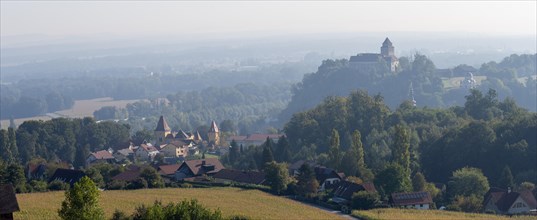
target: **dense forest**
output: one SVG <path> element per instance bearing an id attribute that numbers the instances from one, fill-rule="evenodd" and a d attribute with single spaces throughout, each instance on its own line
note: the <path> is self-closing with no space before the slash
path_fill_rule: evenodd
<path id="1" fill-rule="evenodd" d="M 111 97 L 117 100 L 156 98 L 179 92 L 198 91 L 212 87 L 231 87 L 238 84 L 251 83 L 258 85 L 285 85 L 296 82 L 304 71 L 308 69 L 306 64 L 302 63 L 260 64 L 257 70 L 246 70 L 242 71 L 232 70 L 220 70 L 214 69 L 198 74 L 174 74 L 170 68 L 163 67 L 155 69 L 154 73 L 148 68 L 125 68 L 99 69 L 78 73 L 72 73 L 77 76 L 64 74 L 60 77 L 49 76 L 53 73 L 43 73 L 41 78 L 22 79 L 14 82 L 0 84 L 0 103 L 2 103 L 0 111 L 0 118 L 5 119 L 37 116 L 46 113 L 71 108 L 76 100 Z M 279 101 L 286 102 L 286 98 Z"/>
<path id="2" fill-rule="evenodd" d="M 315 73 L 306 74 L 301 82 L 295 85 L 292 89 L 293 97 L 287 108 L 282 112 L 280 118 L 283 123 L 294 113 L 313 107 L 328 96 L 345 96 L 355 89 L 362 89 L 367 91 L 371 94 L 382 94 L 385 102 L 390 109 L 394 109 L 405 100 L 411 100 L 410 85 L 412 85 L 413 95 L 418 105 L 438 108 L 454 106 L 461 106 L 464 102 L 464 97 L 467 93 L 467 89 L 461 88 L 446 89 L 442 82 L 445 78 L 465 76 L 471 71 L 477 76 L 487 76 L 477 88 L 485 93 L 490 89 L 496 90 L 501 98 L 512 97 L 523 107 L 531 111 L 537 111 L 537 82 L 535 78 L 537 58 L 536 54 L 528 55 L 512 55 L 497 63 L 492 61 L 484 64 L 478 69 L 465 65 L 460 65 L 446 71 L 438 70 L 432 61 L 423 55 L 416 54 L 412 57 L 403 57 L 399 58 L 400 70 L 395 73 L 390 72 L 382 62 L 374 68 L 366 69 L 356 69 L 349 66 L 347 59 L 335 60 L 325 60 Z"/>
<path id="3" fill-rule="evenodd" d="M 211 87 L 198 91 L 181 91 L 172 95 L 168 95 L 166 99 L 153 99 L 135 102 L 127 105 L 126 109 L 121 109 L 113 107 L 105 107 L 95 112 L 94 115 L 97 120 L 108 120 L 118 118 L 129 118 L 124 121 L 131 126 L 133 132 L 146 129 L 154 129 L 160 115 L 164 115 L 172 128 L 176 130 L 182 129 L 188 131 L 197 129 L 201 126 L 208 126 L 212 120 L 218 121 L 231 120 L 238 126 L 240 133 L 244 133 L 265 132 L 267 122 L 274 120 L 282 109 L 284 109 L 290 98 L 289 85 L 284 83 L 267 85 L 258 85 L 251 83 L 243 83 L 230 87 Z"/>

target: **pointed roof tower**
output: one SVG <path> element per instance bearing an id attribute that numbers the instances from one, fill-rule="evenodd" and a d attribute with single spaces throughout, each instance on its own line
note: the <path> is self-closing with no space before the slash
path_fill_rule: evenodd
<path id="1" fill-rule="evenodd" d="M 392 42 L 390 41 L 388 37 L 386 37 L 386 38 L 382 45 L 385 46 L 392 46 Z"/>
<path id="2" fill-rule="evenodd" d="M 157 126 L 155 130 L 156 131 L 171 131 L 171 130 L 163 116 L 160 116 L 159 120 L 157 124 Z"/>
<path id="3" fill-rule="evenodd" d="M 218 133 L 219 131 L 218 127 L 215 121 L 213 120 L 211 124 L 211 126 L 209 132 L 211 132 Z"/>

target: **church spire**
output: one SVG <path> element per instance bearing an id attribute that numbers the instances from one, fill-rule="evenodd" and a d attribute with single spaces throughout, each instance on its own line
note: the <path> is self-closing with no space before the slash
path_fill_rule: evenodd
<path id="1" fill-rule="evenodd" d="M 171 131 L 171 130 L 163 116 L 160 116 L 159 120 L 157 124 L 157 126 L 155 130 L 156 131 Z"/>

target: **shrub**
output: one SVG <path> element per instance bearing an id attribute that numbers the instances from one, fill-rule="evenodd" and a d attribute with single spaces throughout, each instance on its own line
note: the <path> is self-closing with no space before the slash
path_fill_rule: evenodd
<path id="1" fill-rule="evenodd" d="M 147 206 L 143 205 L 137 207 L 135 212 L 132 216 L 132 219 L 136 220 L 147 219 L 194 219 L 215 220 L 219 220 L 223 219 L 221 212 L 217 210 L 213 212 L 200 204 L 199 204 L 197 200 L 184 200 L 178 204 L 170 203 L 164 207 L 161 202 L 157 201 L 151 206 Z"/>
<path id="2" fill-rule="evenodd" d="M 52 191 L 64 190 L 69 189 L 69 184 L 66 183 L 62 181 L 58 180 L 54 180 L 48 184 L 48 189 Z"/>
<path id="3" fill-rule="evenodd" d="M 114 180 L 110 182 L 109 182 L 107 186 L 107 189 L 114 190 L 116 190 L 125 189 L 127 185 L 128 184 L 124 181 L 118 180 Z"/>
<path id="4" fill-rule="evenodd" d="M 36 192 L 46 192 L 47 190 L 47 183 L 44 181 L 32 180 L 29 184 L 31 188 L 31 191 Z"/>
<path id="5" fill-rule="evenodd" d="M 375 207 L 379 204 L 380 204 L 380 196 L 377 192 L 373 192 L 361 191 L 353 194 L 352 199 L 352 208 L 355 209 L 364 210 L 371 209 Z"/>

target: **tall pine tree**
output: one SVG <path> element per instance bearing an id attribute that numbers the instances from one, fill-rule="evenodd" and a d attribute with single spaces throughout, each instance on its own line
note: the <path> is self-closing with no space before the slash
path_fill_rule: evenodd
<path id="1" fill-rule="evenodd" d="M 263 157 L 263 166 L 264 166 L 269 163 L 274 161 L 274 159 L 272 151 L 272 140 L 267 137 L 266 141 L 263 146 L 262 159 Z"/>
<path id="2" fill-rule="evenodd" d="M 279 139 L 277 144 L 276 159 L 279 162 L 290 162 L 291 158 L 291 155 L 289 147 L 289 142 L 288 142 L 286 137 L 282 135 Z"/>

